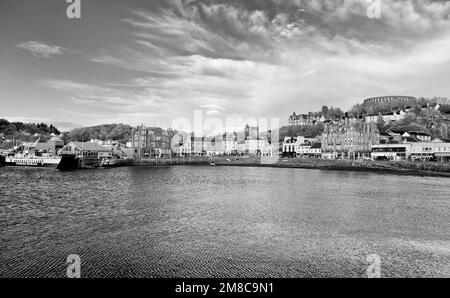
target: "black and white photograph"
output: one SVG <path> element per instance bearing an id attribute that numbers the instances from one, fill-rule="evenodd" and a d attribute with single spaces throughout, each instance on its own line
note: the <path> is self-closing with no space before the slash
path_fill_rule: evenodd
<path id="1" fill-rule="evenodd" d="M 180 296 L 247 295 L 256 296 L 281 294 L 278 280 L 333 279 L 450 278 L 450 1 L 411 0 L 0 0 L 0 279 L 142 279 L 155 282 L 167 294 Z"/>

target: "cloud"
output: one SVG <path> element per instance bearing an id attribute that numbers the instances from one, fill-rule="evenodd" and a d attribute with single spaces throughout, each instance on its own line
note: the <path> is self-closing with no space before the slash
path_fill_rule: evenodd
<path id="1" fill-rule="evenodd" d="M 94 92 L 99 93 L 103 93 L 112 91 L 112 89 L 105 87 L 101 86 L 82 83 L 76 82 L 70 80 L 56 79 L 47 79 L 42 81 L 42 84 L 48 87 L 59 90 L 70 92 L 75 92 L 77 91 L 86 93 L 90 93 Z"/>
<path id="2" fill-rule="evenodd" d="M 226 111 L 226 108 L 223 107 L 218 105 L 210 104 L 203 104 L 205 105 L 200 105 L 200 108 L 207 109 L 223 111 Z"/>
<path id="3" fill-rule="evenodd" d="M 204 108 L 208 116 L 269 117 L 284 117 L 294 109 L 300 112 L 320 109 L 321 105 L 332 105 L 347 108 L 367 97 L 386 94 L 447 95 L 450 91 L 443 81 L 450 73 L 449 61 L 450 41 L 450 1 L 382 1 L 382 19 L 370 19 L 366 16 L 369 3 L 365 0 L 327 1 L 320 0 L 214 1 L 182 1 L 174 0 L 156 2 L 141 7 L 132 2 L 119 18 L 116 44 L 98 50 L 86 57 L 105 71 L 105 77 L 94 77 L 95 84 L 80 83 L 75 80 L 45 80 L 44 85 L 68 94 L 71 103 L 80 109 L 98 109 L 100 114 L 131 119 L 131 115 L 164 120 L 167 126 L 172 117 L 186 116 L 199 107 Z M 115 66 L 114 75 L 110 75 L 111 68 L 106 66 Z"/>
<path id="4" fill-rule="evenodd" d="M 59 46 L 53 45 L 48 45 L 42 42 L 38 41 L 27 41 L 29 42 L 24 42 L 17 45 L 19 48 L 30 51 L 34 56 L 46 58 L 51 58 L 55 56 L 63 54 L 63 53 L 67 50 Z"/>

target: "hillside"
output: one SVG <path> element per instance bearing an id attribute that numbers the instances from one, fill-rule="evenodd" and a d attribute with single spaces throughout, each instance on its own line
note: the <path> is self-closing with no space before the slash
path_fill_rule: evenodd
<path id="1" fill-rule="evenodd" d="M 34 141 L 39 135 L 41 138 L 41 140 L 45 141 L 51 137 L 51 134 L 59 135 L 60 131 L 52 125 L 48 125 L 44 123 L 30 123 L 14 122 L 10 122 L 5 119 L 0 119 L 0 138 L 2 142 L 8 140 L 12 140 L 12 139 L 24 141 Z"/>
<path id="2" fill-rule="evenodd" d="M 108 124 L 106 125 L 101 125 L 89 127 L 79 128 L 74 129 L 68 134 L 67 139 L 69 141 L 85 141 L 93 139 L 104 140 L 114 140 L 124 142 L 130 141 L 132 127 L 130 125 L 120 124 Z"/>

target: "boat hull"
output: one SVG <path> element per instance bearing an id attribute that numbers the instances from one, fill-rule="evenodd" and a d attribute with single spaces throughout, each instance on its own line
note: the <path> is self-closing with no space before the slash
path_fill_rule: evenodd
<path id="1" fill-rule="evenodd" d="M 67 171 L 81 169 L 89 169 L 96 168 L 100 167 L 101 163 L 102 160 L 98 158 L 90 158 L 78 157 L 74 155 L 63 155 L 59 164 L 57 168 L 62 171 Z"/>
<path id="2" fill-rule="evenodd" d="M 47 167 L 56 168 L 59 164 L 61 160 L 61 158 L 54 158 L 44 157 L 40 158 L 36 157 L 32 158 L 24 158 L 10 157 L 6 157 L 5 160 L 5 165 L 8 166 L 15 166 L 36 167 Z"/>
<path id="3" fill-rule="evenodd" d="M 0 167 L 4 167 L 6 163 L 5 160 L 6 160 L 4 156 L 0 155 Z"/>

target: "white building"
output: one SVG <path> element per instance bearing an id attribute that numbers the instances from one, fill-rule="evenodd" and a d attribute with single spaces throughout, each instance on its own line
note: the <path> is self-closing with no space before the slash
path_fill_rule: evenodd
<path id="1" fill-rule="evenodd" d="M 311 147 L 311 143 L 307 141 L 304 143 L 297 142 L 296 151 L 297 155 L 299 156 L 308 154 L 309 151 Z"/>
<path id="2" fill-rule="evenodd" d="M 321 157 L 322 153 L 321 147 L 321 143 L 314 143 L 316 144 L 312 144 L 306 152 L 305 155 L 316 157 Z"/>
<path id="3" fill-rule="evenodd" d="M 403 119 L 407 113 L 402 110 L 398 111 L 394 111 L 391 113 L 380 115 L 382 114 L 374 114 L 366 115 L 365 118 L 365 122 L 368 123 L 377 123 L 380 119 L 381 118 L 384 122 L 388 122 L 395 121 L 393 122 L 399 121 Z"/>
<path id="4" fill-rule="evenodd" d="M 298 138 L 296 137 L 285 137 L 282 146 L 282 151 L 283 155 L 287 155 L 294 156 L 296 155 L 297 148 L 297 142 Z"/>
<path id="5" fill-rule="evenodd" d="M 372 148 L 371 158 L 374 160 L 381 159 L 387 159 L 396 161 L 403 160 L 425 160 L 436 159 L 440 161 L 448 161 L 450 158 L 450 142 L 446 140 L 435 139 L 431 142 L 408 142 L 397 144 L 385 144 L 373 145 Z"/>
<path id="6" fill-rule="evenodd" d="M 419 141 L 426 142 L 431 142 L 431 138 L 432 139 L 430 135 L 424 132 L 418 131 L 408 131 L 410 132 L 405 132 L 402 136 L 406 138 L 409 137 L 413 137 L 419 140 Z"/>
<path id="7" fill-rule="evenodd" d="M 287 155 L 291 156 L 302 155 L 309 153 L 309 149 L 311 148 L 312 144 L 318 142 L 318 140 L 313 138 L 307 138 L 303 136 L 298 136 L 296 137 L 285 137 L 282 145 L 282 149 L 283 155 Z"/>

